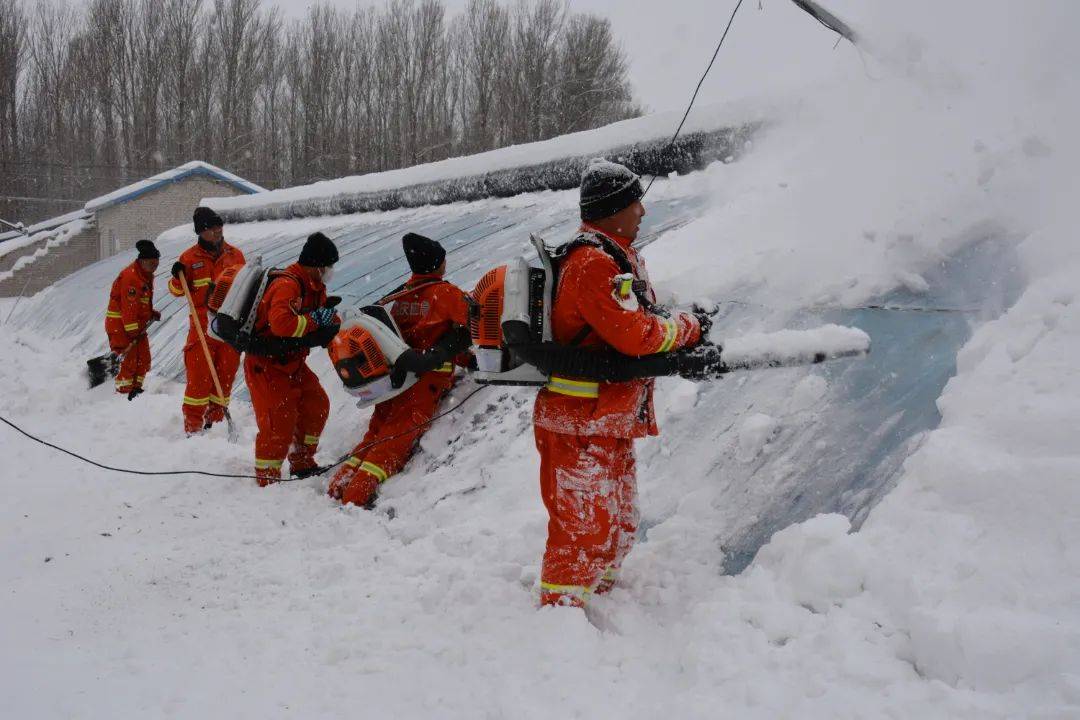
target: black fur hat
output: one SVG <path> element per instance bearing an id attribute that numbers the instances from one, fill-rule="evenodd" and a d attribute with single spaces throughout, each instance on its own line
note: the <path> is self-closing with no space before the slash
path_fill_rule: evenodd
<path id="1" fill-rule="evenodd" d="M 418 234 L 410 232 L 403 236 L 402 243 L 404 252 L 408 263 L 412 271 L 417 274 L 429 274 L 435 272 L 443 262 L 446 254 L 445 250 L 439 242 Z"/>
<path id="2" fill-rule="evenodd" d="M 326 267 L 334 265 L 339 259 L 338 250 L 332 241 L 321 232 L 315 232 L 308 237 L 301 251 L 299 258 L 299 264 L 308 267 Z"/>

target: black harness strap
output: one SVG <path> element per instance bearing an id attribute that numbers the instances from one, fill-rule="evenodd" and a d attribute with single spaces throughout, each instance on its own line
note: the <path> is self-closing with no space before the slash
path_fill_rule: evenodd
<path id="1" fill-rule="evenodd" d="M 556 270 L 555 287 L 557 293 L 559 268 L 574 248 L 585 246 L 594 247 L 602 250 L 615 262 L 621 273 L 633 275 L 632 290 L 640 305 L 648 311 L 658 314 L 657 307 L 646 294 L 647 283 L 639 278 L 625 251 L 609 238 L 601 234 L 592 232 L 581 232 L 572 240 L 556 249 L 552 254 Z M 590 326 L 585 325 L 570 342 L 570 347 L 577 347 L 594 331 Z"/>
<path id="2" fill-rule="evenodd" d="M 425 281 L 413 287 L 407 287 L 408 283 L 403 283 L 375 303 L 378 305 L 385 305 L 389 303 L 425 288 L 441 284 L 449 284 L 447 280 L 442 279 Z"/>

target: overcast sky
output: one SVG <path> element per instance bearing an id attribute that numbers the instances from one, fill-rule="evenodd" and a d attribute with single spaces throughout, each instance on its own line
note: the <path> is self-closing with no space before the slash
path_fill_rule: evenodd
<path id="1" fill-rule="evenodd" d="M 570 0 L 571 11 L 594 13 L 608 17 L 630 60 L 632 80 L 638 100 L 653 110 L 683 109 L 711 55 L 737 0 L 666 0 L 643 2 L 620 0 Z M 787 0 L 744 0 L 732 29 L 698 100 L 703 104 L 738 98 L 780 85 L 802 82 L 827 73 L 836 62 L 858 63 L 853 49 L 845 43 L 834 50 L 835 36 Z M 310 0 L 276 0 L 289 17 L 301 17 L 311 4 Z M 450 14 L 461 10 L 467 0 L 445 0 Z M 358 0 L 333 0 L 334 4 L 346 9 L 355 7 Z M 378 1 L 360 0 L 361 5 L 379 5 Z M 836 0 L 832 6 L 844 5 L 846 0 Z"/>

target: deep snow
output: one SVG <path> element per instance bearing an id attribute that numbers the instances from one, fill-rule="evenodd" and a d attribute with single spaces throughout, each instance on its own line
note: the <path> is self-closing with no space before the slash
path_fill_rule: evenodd
<path id="1" fill-rule="evenodd" d="M 1080 248 L 1075 241 L 1077 93 L 1069 37 L 1077 12 L 1068 2 L 978 2 L 978 40 L 971 40 L 972 4 L 865 3 L 861 23 L 891 29 L 897 52 L 811 94 L 739 164 L 714 166 L 691 180 L 709 186 L 714 207 L 645 248 L 653 279 L 682 296 L 730 303 L 713 333 L 720 337 L 869 315 L 861 303 L 975 302 L 940 316 L 908 312 L 891 321 L 893 356 L 949 379 L 936 402 L 940 422 L 916 431 L 879 471 L 869 514 L 822 515 L 776 532 L 743 573 L 726 576 L 725 545 L 771 501 L 800 489 L 829 490 L 830 475 L 812 458 L 844 459 L 880 427 L 860 428 L 879 398 L 856 377 L 883 349 L 874 329 L 875 353 L 868 362 L 747 374 L 707 386 L 665 379 L 658 391 L 663 435 L 638 447 L 645 537 L 627 561 L 622 585 L 584 614 L 563 609 L 535 610 L 533 593 L 546 522 L 536 491 L 528 391 L 491 389 L 431 430 L 417 459 L 385 488 L 382 504 L 397 516 L 331 506 L 318 479 L 260 490 L 243 481 L 119 476 L 82 466 L 0 429 L 4 457 L 0 683 L 9 713 L 19 716 L 438 717 L 1076 717 L 1080 712 L 1079 449 L 1080 374 L 1073 357 L 1080 345 Z M 127 466 L 244 469 L 250 459 L 252 424 L 248 405 L 234 407 L 246 437 L 235 447 L 218 435 L 180 440 L 178 386 L 158 375 L 135 404 L 81 387 L 82 346 L 101 325 L 96 309 L 68 326 L 46 292 L 28 301 L 0 331 L 1 412 L 68 446 Z M 335 403 L 325 451 L 345 450 L 358 434 L 358 418 L 333 386 Z M 925 403 L 900 393 L 887 396 L 906 412 Z M 564 193 L 550 199 L 572 212 Z"/>

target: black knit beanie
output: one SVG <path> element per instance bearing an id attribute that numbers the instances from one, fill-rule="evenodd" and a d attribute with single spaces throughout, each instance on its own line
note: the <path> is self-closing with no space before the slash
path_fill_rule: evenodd
<path id="1" fill-rule="evenodd" d="M 588 221 L 606 218 L 619 212 L 643 197 L 644 193 L 639 177 L 625 166 L 600 158 L 592 159 L 582 174 L 580 190 L 580 207 L 582 220 Z"/>
<path id="2" fill-rule="evenodd" d="M 444 248 L 436 241 L 421 235 L 410 232 L 403 236 L 402 245 L 408 263 L 412 271 L 417 274 L 429 274 L 435 272 L 440 266 L 445 258 L 446 253 Z"/>
<path id="3" fill-rule="evenodd" d="M 140 240 L 135 243 L 135 248 L 138 252 L 138 259 L 159 259 L 161 255 L 159 251 L 151 240 Z"/>
<path id="4" fill-rule="evenodd" d="M 339 259 L 337 248 L 331 240 L 321 232 L 316 232 L 308 237 L 301 251 L 299 258 L 299 264 L 308 267 L 326 267 L 334 265 Z"/>
<path id="5" fill-rule="evenodd" d="M 220 216 L 214 211 L 208 207 L 200 206 L 195 209 L 193 216 L 193 221 L 195 233 L 198 234 L 208 229 L 223 226 L 224 222 Z"/>

